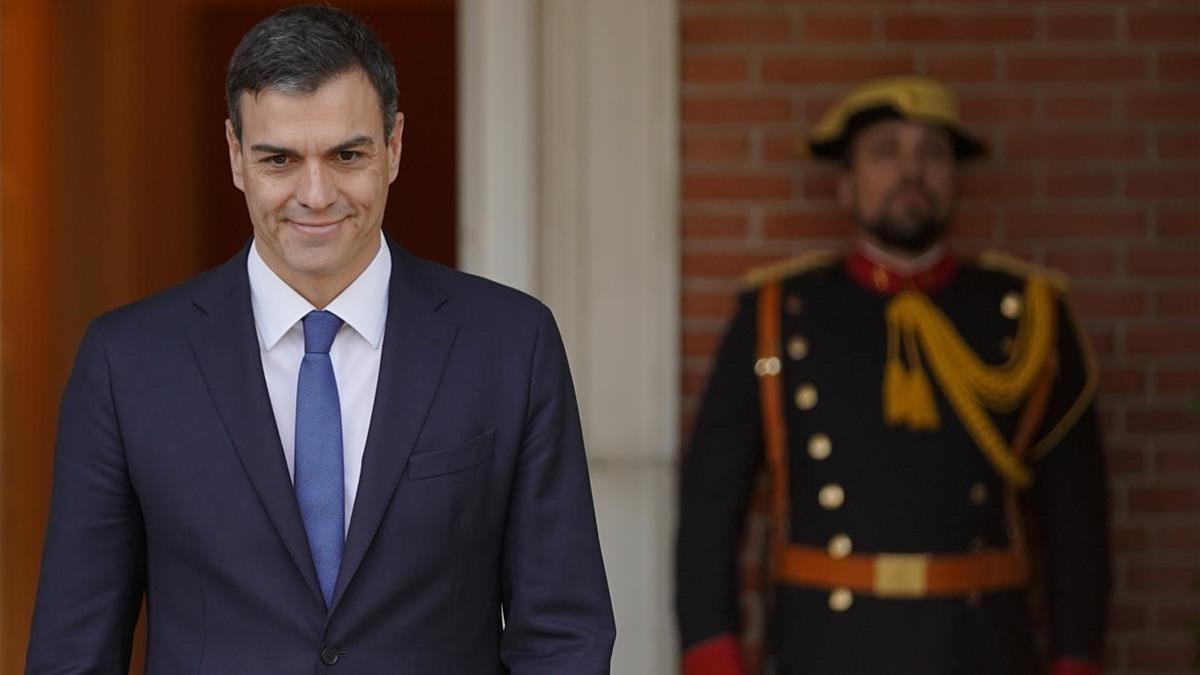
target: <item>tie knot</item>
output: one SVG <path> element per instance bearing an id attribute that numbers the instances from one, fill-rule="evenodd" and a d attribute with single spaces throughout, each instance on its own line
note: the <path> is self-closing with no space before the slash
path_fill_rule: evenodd
<path id="1" fill-rule="evenodd" d="M 308 313 L 303 319 L 303 325 L 305 344 L 305 353 L 310 354 L 328 354 L 335 337 L 343 322 L 339 317 L 327 311 L 320 310 Z"/>

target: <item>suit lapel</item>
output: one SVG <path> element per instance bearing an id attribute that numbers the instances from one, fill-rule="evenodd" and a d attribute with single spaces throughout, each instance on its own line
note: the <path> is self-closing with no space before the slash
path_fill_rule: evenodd
<path id="1" fill-rule="evenodd" d="M 393 262 L 380 372 L 364 454 L 362 468 L 341 568 L 330 611 L 332 615 L 372 541 L 416 442 L 437 389 L 458 327 L 437 314 L 437 309 L 446 299 L 428 276 L 425 262 L 413 257 L 389 239 Z"/>
<path id="2" fill-rule="evenodd" d="M 324 605 L 294 492 L 288 473 L 264 377 L 250 299 L 249 281 L 246 266 L 248 247 L 213 273 L 212 281 L 194 300 L 203 313 L 190 328 L 188 338 L 217 411 L 276 530 L 316 599 Z"/>

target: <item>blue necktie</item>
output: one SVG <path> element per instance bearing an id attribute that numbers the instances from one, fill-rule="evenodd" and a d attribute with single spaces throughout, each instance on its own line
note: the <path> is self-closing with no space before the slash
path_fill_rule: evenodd
<path id="1" fill-rule="evenodd" d="M 336 335 L 343 322 L 337 316 L 326 311 L 312 311 L 303 318 L 305 353 L 299 371 L 297 394 L 294 475 L 295 491 L 322 593 L 328 608 L 331 604 L 334 588 L 341 564 L 344 542 L 344 497 L 343 444 L 340 406 L 335 376 L 329 352 Z"/>

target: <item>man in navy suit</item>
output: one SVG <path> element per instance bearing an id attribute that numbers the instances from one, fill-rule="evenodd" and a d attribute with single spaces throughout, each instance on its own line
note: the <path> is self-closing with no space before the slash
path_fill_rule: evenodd
<path id="1" fill-rule="evenodd" d="M 342 11 L 300 6 L 266 19 L 245 36 L 229 64 L 227 137 L 234 182 L 245 194 L 255 239 L 231 261 L 177 287 L 95 319 L 83 339 L 61 410 L 51 511 L 27 662 L 27 673 L 126 673 L 133 629 L 144 593 L 148 609 L 147 671 L 152 674 L 211 673 L 607 674 L 615 629 L 599 545 L 575 397 L 560 336 L 548 308 L 516 291 L 418 259 L 383 237 L 380 227 L 389 184 L 397 177 L 403 128 L 392 60 L 369 29 Z"/>

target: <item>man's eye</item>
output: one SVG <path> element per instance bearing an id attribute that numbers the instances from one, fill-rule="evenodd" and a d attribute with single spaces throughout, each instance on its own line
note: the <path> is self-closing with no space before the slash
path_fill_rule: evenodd
<path id="1" fill-rule="evenodd" d="M 348 150 L 343 150 L 338 152 L 338 158 L 343 162 L 349 163 L 358 159 L 362 153 L 358 151 Z"/>
<path id="2" fill-rule="evenodd" d="M 895 155 L 897 151 L 897 145 L 890 143 L 884 143 L 873 146 L 873 154 L 878 157 L 889 157 Z"/>
<path id="3" fill-rule="evenodd" d="M 270 165 L 274 167 L 283 167 L 288 164 L 289 158 L 285 155 L 279 154 L 281 155 L 273 155 L 266 158 L 265 161 Z"/>
<path id="4" fill-rule="evenodd" d="M 949 146 L 940 143 L 927 145 L 924 149 L 924 153 L 926 157 L 939 160 L 950 157 L 953 153 Z"/>

